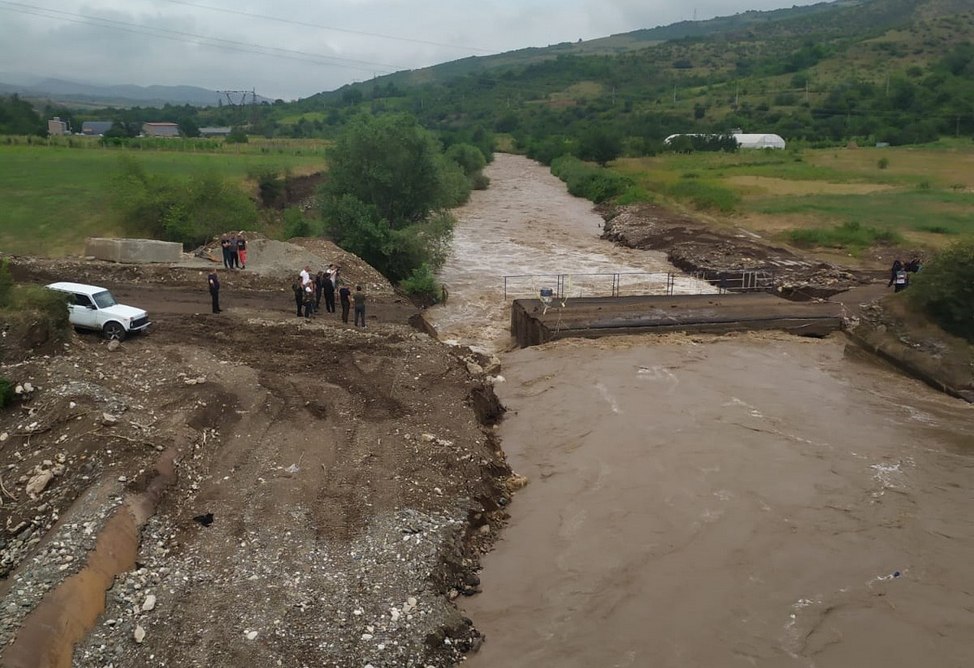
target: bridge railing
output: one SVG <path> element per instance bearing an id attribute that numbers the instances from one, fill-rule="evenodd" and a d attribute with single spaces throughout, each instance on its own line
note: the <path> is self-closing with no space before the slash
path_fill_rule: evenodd
<path id="1" fill-rule="evenodd" d="M 535 297 L 545 288 L 550 289 L 556 298 L 647 295 L 702 294 L 733 292 L 773 291 L 774 287 L 774 273 L 759 270 L 742 270 L 730 272 L 698 272 L 694 275 L 680 272 L 632 272 L 565 274 L 529 274 L 504 276 L 504 299 Z"/>

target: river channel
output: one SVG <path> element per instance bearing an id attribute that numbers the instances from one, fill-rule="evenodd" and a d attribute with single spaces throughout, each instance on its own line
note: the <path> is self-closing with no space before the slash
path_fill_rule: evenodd
<path id="1" fill-rule="evenodd" d="M 487 636 L 481 651 L 465 663 L 473 668 L 645 666 L 974 666 L 974 409 L 903 376 L 849 347 L 841 334 L 822 341 L 765 333 L 722 337 L 677 335 L 571 340 L 501 354 L 504 375 L 495 388 L 509 410 L 499 432 L 512 467 L 530 480 L 510 506 L 511 520 L 492 553 L 483 558 L 482 593 L 463 601 L 465 612 Z M 492 184 L 460 211 L 454 254 L 441 275 L 450 288 L 450 301 L 430 313 L 443 339 L 503 351 L 508 320 L 502 276 L 580 271 L 673 271 L 659 255 L 621 249 L 598 238 L 600 221 L 586 202 L 570 197 L 546 169 L 519 157 L 501 155 L 487 168 Z"/>

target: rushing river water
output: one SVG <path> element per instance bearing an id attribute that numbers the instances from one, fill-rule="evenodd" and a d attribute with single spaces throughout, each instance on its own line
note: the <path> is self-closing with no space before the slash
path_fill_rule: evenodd
<path id="1" fill-rule="evenodd" d="M 496 389 L 509 410 L 499 432 L 513 468 L 531 480 L 511 505 L 511 520 L 495 550 L 484 558 L 483 593 L 464 602 L 466 611 L 488 638 L 481 651 L 466 663 L 475 668 L 645 666 L 970 666 L 974 658 L 974 410 L 848 349 L 842 337 L 808 340 L 772 334 L 719 337 L 668 335 L 563 342 L 502 354 L 504 380 Z M 624 251 L 598 239 L 598 220 L 542 168 L 517 157 L 499 156 L 488 170 L 493 186 L 461 210 L 455 255 L 443 273 L 451 288 L 450 302 L 432 313 L 445 337 L 497 349 L 507 325 L 507 312 L 497 305 L 499 276 L 506 273 L 542 274 L 565 262 L 584 267 L 640 267 L 652 271 L 668 271 L 661 256 Z M 528 253 L 518 239 L 543 239 Z"/>

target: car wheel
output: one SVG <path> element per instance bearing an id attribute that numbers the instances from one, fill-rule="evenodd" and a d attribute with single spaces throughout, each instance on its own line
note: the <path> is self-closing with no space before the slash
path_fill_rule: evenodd
<path id="1" fill-rule="evenodd" d="M 103 334 L 106 339 L 121 341 L 125 338 L 126 332 L 124 328 L 120 323 L 113 321 L 108 321 L 103 328 Z"/>

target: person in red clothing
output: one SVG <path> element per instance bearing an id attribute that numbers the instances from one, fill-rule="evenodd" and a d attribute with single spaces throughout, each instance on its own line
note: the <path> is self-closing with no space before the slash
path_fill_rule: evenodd
<path id="1" fill-rule="evenodd" d="M 240 232 L 237 237 L 237 241 L 236 242 L 238 258 L 242 269 L 246 269 L 247 253 L 247 243 L 245 238 L 243 232 Z"/>

